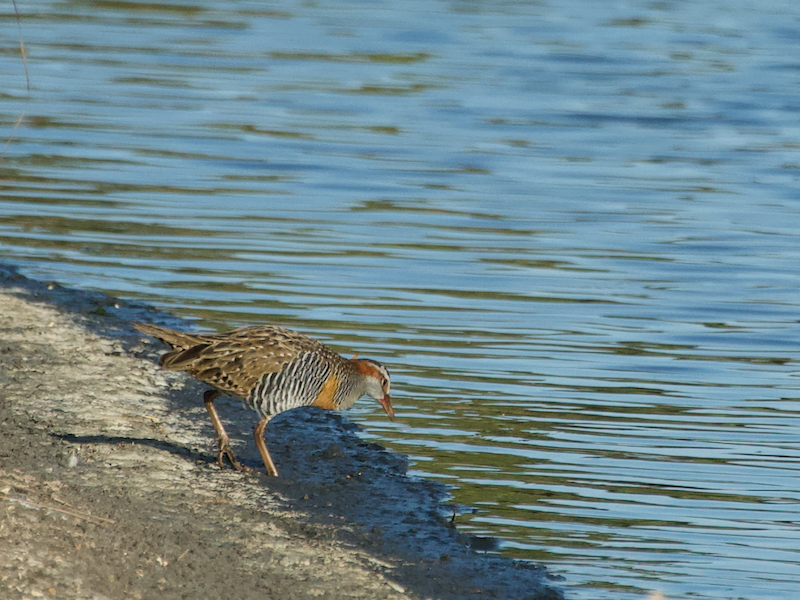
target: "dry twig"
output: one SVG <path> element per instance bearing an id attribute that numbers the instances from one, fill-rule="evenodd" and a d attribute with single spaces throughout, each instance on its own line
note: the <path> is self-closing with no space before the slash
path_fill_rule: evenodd
<path id="1" fill-rule="evenodd" d="M 114 520 L 102 517 L 98 517 L 87 513 L 83 513 L 79 511 L 65 509 L 36 502 L 23 498 L 17 497 L 0 492 L 0 499 L 4 499 L 12 502 L 16 502 L 28 508 L 32 508 L 42 510 L 46 510 L 58 512 L 72 516 L 98 524 L 108 523 L 115 524 Z"/>

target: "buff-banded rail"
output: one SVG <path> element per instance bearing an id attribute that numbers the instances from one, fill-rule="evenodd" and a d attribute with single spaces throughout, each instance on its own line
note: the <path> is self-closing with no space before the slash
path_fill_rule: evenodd
<path id="1" fill-rule="evenodd" d="M 247 327 L 220 334 L 189 334 L 146 323 L 134 323 L 134 328 L 163 342 L 172 349 L 160 357 L 160 364 L 164 369 L 185 371 L 200 381 L 214 387 L 204 393 L 204 401 L 216 433 L 219 450 L 218 461 L 222 467 L 226 456 L 236 471 L 248 470 L 236 458 L 230 446 L 230 441 L 213 403 L 220 394 L 227 394 L 241 398 L 246 405 L 258 413 L 260 419 L 254 429 L 254 437 L 268 475 L 277 476 L 277 470 L 264 441 L 264 430 L 269 421 L 278 414 L 298 407 L 313 406 L 329 410 L 349 409 L 361 396 L 368 395 L 378 400 L 391 420 L 395 419 L 390 397 L 390 377 L 386 368 L 375 360 L 343 357 L 319 341 L 297 332 L 278 326 L 261 326 Z"/>

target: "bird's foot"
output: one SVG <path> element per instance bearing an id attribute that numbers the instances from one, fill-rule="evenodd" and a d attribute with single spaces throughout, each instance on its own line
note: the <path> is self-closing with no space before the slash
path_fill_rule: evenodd
<path id="1" fill-rule="evenodd" d="M 252 472 L 253 468 L 241 464 L 237 459 L 231 448 L 227 439 L 219 439 L 218 442 L 219 449 L 218 462 L 221 468 L 225 469 L 225 463 L 224 458 L 227 458 L 233 469 L 238 472 Z"/>

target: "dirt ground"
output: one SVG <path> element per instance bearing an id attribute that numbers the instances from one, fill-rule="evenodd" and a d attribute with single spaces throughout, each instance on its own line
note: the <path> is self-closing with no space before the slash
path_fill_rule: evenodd
<path id="1" fill-rule="evenodd" d="M 288 412 L 271 423 L 266 436 L 282 477 L 238 473 L 216 465 L 213 430 L 200 398 L 204 387 L 182 374 L 162 371 L 155 362 L 163 347 L 130 328 L 131 320 L 143 320 L 183 329 L 188 325 L 148 307 L 129 305 L 103 295 L 72 290 L 24 278 L 8 265 L 0 267 L 0 598 L 78 599 L 319 598 L 561 599 L 561 592 L 548 586 L 544 568 L 474 551 L 472 541 L 449 524 L 442 501 L 447 492 L 438 484 L 407 478 L 405 458 L 363 441 L 354 432 L 358 428 L 340 416 L 311 409 Z M 234 399 L 220 399 L 217 403 L 239 458 L 252 467 L 262 467 L 251 433 L 256 418 Z"/>

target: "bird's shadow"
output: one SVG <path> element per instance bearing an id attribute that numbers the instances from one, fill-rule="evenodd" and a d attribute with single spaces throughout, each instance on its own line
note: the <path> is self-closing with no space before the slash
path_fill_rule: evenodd
<path id="1" fill-rule="evenodd" d="M 199 451 L 177 443 L 145 437 L 141 438 L 122 436 L 90 435 L 78 435 L 67 433 L 50 433 L 51 436 L 62 441 L 78 445 L 94 444 L 113 445 L 132 444 L 152 447 L 192 461 L 213 464 L 217 462 L 214 452 Z"/>

